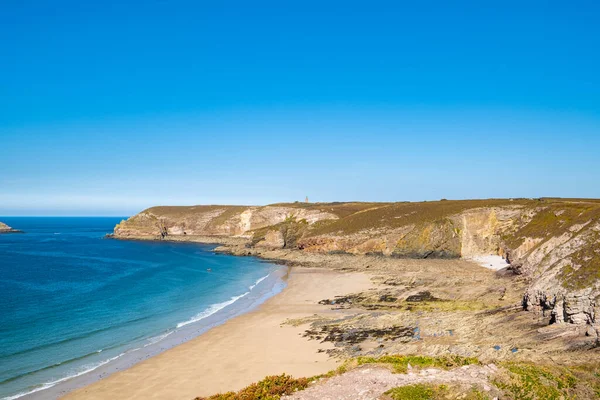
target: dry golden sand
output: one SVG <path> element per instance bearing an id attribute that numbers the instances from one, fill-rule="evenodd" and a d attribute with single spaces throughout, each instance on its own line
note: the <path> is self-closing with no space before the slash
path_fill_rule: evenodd
<path id="1" fill-rule="evenodd" d="M 320 300 L 367 289 L 372 285 L 368 275 L 361 273 L 344 273 L 321 269 L 313 269 L 292 267 L 286 289 L 266 302 L 256 310 L 233 319 L 192 340 L 111 376 L 68 394 L 64 398 L 69 400 L 88 399 L 192 399 L 197 396 L 239 389 L 268 375 L 286 373 L 299 377 L 324 373 L 336 367 L 336 362 L 323 353 L 318 353 L 319 349 L 331 348 L 329 344 L 323 344 L 300 337 L 305 328 L 280 324 L 289 318 L 301 318 L 318 313 L 346 313 L 350 311 L 334 311 L 316 303 Z"/>

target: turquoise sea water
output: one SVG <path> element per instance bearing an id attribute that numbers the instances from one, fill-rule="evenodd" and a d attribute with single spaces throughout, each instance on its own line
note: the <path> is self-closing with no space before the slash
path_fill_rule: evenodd
<path id="1" fill-rule="evenodd" d="M 252 258 L 214 254 L 209 245 L 157 242 L 122 241 L 103 238 L 121 218 L 32 218 L 2 217 L 2 221 L 27 233 L 0 235 L 0 398 L 17 398 L 28 392 L 38 393 L 72 377 L 84 374 L 127 357 L 140 359 L 152 349 L 152 355 L 178 343 L 254 306 L 282 288 L 281 267 Z"/>

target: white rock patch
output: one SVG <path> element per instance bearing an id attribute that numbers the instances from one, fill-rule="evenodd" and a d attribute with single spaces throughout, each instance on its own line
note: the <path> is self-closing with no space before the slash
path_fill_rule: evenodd
<path id="1" fill-rule="evenodd" d="M 498 255 L 484 255 L 480 256 L 475 256 L 467 258 L 467 260 L 474 262 L 486 268 L 494 270 L 499 270 L 504 268 L 510 265 L 505 259 Z"/>

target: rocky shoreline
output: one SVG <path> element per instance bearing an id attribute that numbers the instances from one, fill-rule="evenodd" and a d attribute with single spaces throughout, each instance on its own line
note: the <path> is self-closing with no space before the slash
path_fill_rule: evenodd
<path id="1" fill-rule="evenodd" d="M 455 260 L 494 257 L 505 259 L 511 265 L 498 272 L 524 283 L 519 301 L 524 310 L 531 312 L 545 325 L 574 325 L 581 334 L 600 340 L 600 278 L 600 201 L 576 199 L 501 199 L 404 203 L 304 203 L 276 204 L 262 207 L 238 206 L 152 207 L 116 225 L 113 237 L 121 239 L 167 240 L 219 244 L 215 251 L 242 256 L 254 256 L 291 265 L 330 266 L 341 256 L 348 268 L 361 270 L 361 263 L 376 259 L 395 265 L 395 260 Z"/>
<path id="2" fill-rule="evenodd" d="M 394 258 L 377 255 L 329 254 L 309 253 L 296 249 L 279 249 L 251 246 L 249 238 L 232 238 L 192 236 L 160 239 L 147 237 L 138 239 L 219 244 L 213 251 L 239 256 L 251 256 L 292 267 L 356 273 L 368 273 L 376 286 L 365 292 L 349 293 L 339 298 L 319 300 L 319 304 L 328 305 L 333 310 L 350 308 L 360 313 L 345 318 L 332 320 L 322 315 L 286 323 L 308 325 L 303 335 L 308 340 L 331 341 L 336 348 L 326 351 L 329 356 L 342 359 L 359 356 L 377 356 L 387 354 L 424 354 L 435 356 L 450 353 L 467 357 L 476 357 L 489 362 L 505 359 L 543 360 L 551 354 L 554 360 L 567 363 L 582 356 L 580 352 L 596 351 L 597 346 L 595 337 L 585 334 L 585 325 L 551 325 L 523 308 L 522 293 L 527 289 L 527 279 L 508 271 L 495 271 L 483 268 L 471 261 L 459 259 L 410 259 Z"/>

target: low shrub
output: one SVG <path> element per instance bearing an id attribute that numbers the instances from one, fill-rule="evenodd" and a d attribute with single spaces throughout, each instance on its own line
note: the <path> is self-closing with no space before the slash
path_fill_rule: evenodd
<path id="1" fill-rule="evenodd" d="M 306 388 L 310 383 L 312 379 L 304 378 L 297 379 L 285 374 L 281 375 L 267 376 L 261 381 L 252 384 L 237 392 L 229 392 L 221 394 L 213 395 L 209 397 L 198 397 L 194 400 L 278 400 L 283 395 L 287 395 Z"/>

